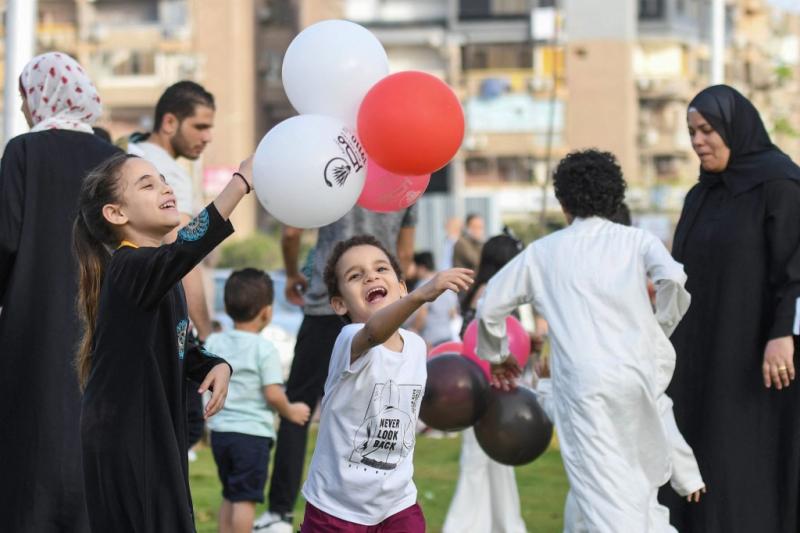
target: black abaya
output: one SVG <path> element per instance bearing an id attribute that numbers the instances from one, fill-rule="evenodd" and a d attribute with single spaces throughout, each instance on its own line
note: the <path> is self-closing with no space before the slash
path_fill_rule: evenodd
<path id="1" fill-rule="evenodd" d="M 673 400 L 677 424 L 692 448 L 709 491 L 698 504 L 689 504 L 662 490 L 661 499 L 669 506 L 673 525 L 682 533 L 797 533 L 800 480 L 800 384 L 780 391 L 764 387 L 761 369 L 766 342 L 774 338 L 797 335 L 800 288 L 800 169 L 770 143 L 756 110 L 742 95 L 722 85 L 705 90 L 689 105 L 700 112 L 731 148 L 731 160 L 725 172 L 715 174 L 702 172 L 700 182 L 689 192 L 676 232 L 673 254 L 685 267 L 693 303 L 672 337 L 677 353 L 676 371 L 668 392 Z"/>
<path id="2" fill-rule="evenodd" d="M 73 360 L 80 329 L 76 311 L 77 270 L 71 249 L 71 233 L 79 190 L 86 173 L 118 150 L 91 134 L 62 130 L 50 130 L 21 135 L 8 142 L 0 166 L 0 351 L 0 389 L 5 399 L 0 405 L 0 530 L 18 533 L 88 532 L 80 458 L 79 429 L 80 400 Z"/>
<path id="3" fill-rule="evenodd" d="M 96 533 L 192 533 L 195 529 L 188 479 L 186 406 L 188 378 L 201 383 L 212 367 L 225 361 L 187 342 L 188 311 L 180 280 L 233 230 L 229 221 L 224 221 L 212 203 L 181 231 L 174 243 L 158 247 L 122 248 L 115 252 L 104 274 L 100 295 L 90 372 L 82 402 L 81 429 L 86 497 L 92 531 Z"/>

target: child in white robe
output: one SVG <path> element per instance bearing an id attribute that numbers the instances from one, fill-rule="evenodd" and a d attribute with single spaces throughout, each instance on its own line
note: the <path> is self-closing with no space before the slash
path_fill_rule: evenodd
<path id="1" fill-rule="evenodd" d="M 690 304 L 683 270 L 656 237 L 642 230 L 609 222 L 624 199 L 625 183 L 620 169 L 612 154 L 589 150 L 570 154 L 560 162 L 554 177 L 555 193 L 571 225 L 531 244 L 489 282 L 479 313 L 478 355 L 492 362 L 493 385 L 509 389 L 521 371 L 513 358 L 509 358 L 504 318 L 517 306 L 530 302 L 549 324 L 553 375 L 551 412 L 558 432 L 562 457 L 570 484 L 569 516 L 580 517 L 582 524 L 565 523 L 565 530 L 616 533 L 671 533 L 667 509 L 657 503 L 657 491 L 672 475 L 672 446 L 659 403 L 674 368 L 675 353 L 664 331 L 673 329 Z M 653 314 L 646 288 L 648 276 L 656 285 L 657 313 Z"/>

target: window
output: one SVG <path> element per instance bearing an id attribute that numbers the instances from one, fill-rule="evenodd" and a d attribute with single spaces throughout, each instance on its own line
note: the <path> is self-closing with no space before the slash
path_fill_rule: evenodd
<path id="1" fill-rule="evenodd" d="M 155 74 L 155 52 L 144 50 L 117 50 L 102 52 L 93 58 L 93 67 L 107 75 L 116 76 L 132 76 L 151 75 Z"/>
<path id="2" fill-rule="evenodd" d="M 526 43 L 512 43 L 510 44 L 491 44 L 467 45 L 462 48 L 462 64 L 464 70 L 481 69 L 496 69 L 519 68 L 530 69 L 532 65 L 533 47 Z"/>
<path id="3" fill-rule="evenodd" d="M 159 20 L 159 4 L 154 0 L 142 0 L 138 2 L 123 2 L 108 0 L 97 0 L 95 3 L 95 12 L 96 22 L 101 25 L 118 26 L 156 24 Z"/>
<path id="4" fill-rule="evenodd" d="M 459 0 L 459 19 L 463 20 L 467 19 L 506 18 L 528 18 L 531 6 L 528 0 Z"/>
<path id="5" fill-rule="evenodd" d="M 459 0 L 459 19 L 482 18 L 489 18 L 491 14 L 490 6 L 491 0 Z"/>
<path id="6" fill-rule="evenodd" d="M 479 175 L 488 174 L 490 171 L 491 164 L 489 159 L 484 157 L 471 157 L 466 160 L 465 165 L 466 170 L 467 174 Z"/>
<path id="7" fill-rule="evenodd" d="M 639 20 L 659 20 L 665 18 L 665 0 L 639 0 Z"/>
<path id="8" fill-rule="evenodd" d="M 533 162 L 532 158 L 519 156 L 501 156 L 497 158 L 497 164 L 498 174 L 501 180 L 511 182 L 522 182 L 527 183 L 532 182 L 533 176 Z"/>

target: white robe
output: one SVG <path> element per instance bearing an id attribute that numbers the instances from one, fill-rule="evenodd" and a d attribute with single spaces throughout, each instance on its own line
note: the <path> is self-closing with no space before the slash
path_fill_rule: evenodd
<path id="1" fill-rule="evenodd" d="M 454 495 L 447 513 L 442 533 L 526 533 L 527 529 L 521 516 L 520 503 L 514 468 L 497 462 L 488 457 L 478 443 L 473 428 L 467 428 L 462 433 L 462 446 L 460 460 L 460 471 Z"/>
<path id="2" fill-rule="evenodd" d="M 657 489 L 672 477 L 672 447 L 659 402 L 674 371 L 675 353 L 667 336 L 688 308 L 689 296 L 683 287 L 686 277 L 680 264 L 674 261 L 662 243 L 650 233 L 595 217 L 575 220 L 570 226 L 533 243 L 490 280 L 479 309 L 478 355 L 495 363 L 504 360 L 508 353 L 504 318 L 517 306 L 530 302 L 550 325 L 552 380 L 552 413 L 559 436 L 562 457 L 571 488 L 570 506 L 583 524 L 565 523 L 565 530 L 617 533 L 652 533 L 673 532 L 666 510 L 656 502 Z M 657 292 L 657 311 L 654 316 L 645 286 L 648 277 L 654 281 Z"/>

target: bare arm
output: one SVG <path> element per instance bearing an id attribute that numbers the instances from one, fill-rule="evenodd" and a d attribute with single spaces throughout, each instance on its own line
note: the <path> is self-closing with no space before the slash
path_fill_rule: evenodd
<path id="1" fill-rule="evenodd" d="M 253 184 L 252 174 L 253 160 L 252 156 L 241 163 L 239 173 L 243 175 L 247 182 L 247 186 L 239 176 L 232 176 L 229 182 L 216 198 L 214 204 L 217 210 L 224 219 L 228 219 L 236 206 L 248 192 L 248 184 L 251 191 Z"/>
<path id="2" fill-rule="evenodd" d="M 425 303 L 433 301 L 446 290 L 451 290 L 455 292 L 468 289 L 473 282 L 473 271 L 466 269 L 451 269 L 439 273 L 406 296 L 376 312 L 371 316 L 362 329 L 357 332 L 353 338 L 351 349 L 351 364 L 366 353 L 370 349 L 387 341 L 410 316 L 415 311 Z"/>
<path id="3" fill-rule="evenodd" d="M 285 292 L 288 301 L 296 305 L 302 306 L 304 303 L 303 296 L 303 292 L 307 287 L 307 281 L 304 275 L 300 271 L 298 267 L 298 263 L 301 238 L 303 230 L 301 229 L 288 226 L 284 226 L 282 231 L 281 244 L 284 266 L 287 279 L 286 283 Z"/>
<path id="4" fill-rule="evenodd" d="M 296 424 L 302 425 L 306 423 L 310 416 L 310 409 L 308 405 L 302 402 L 290 403 L 282 386 L 278 384 L 271 384 L 263 387 L 264 396 L 268 404 L 276 410 L 280 416 Z"/>

